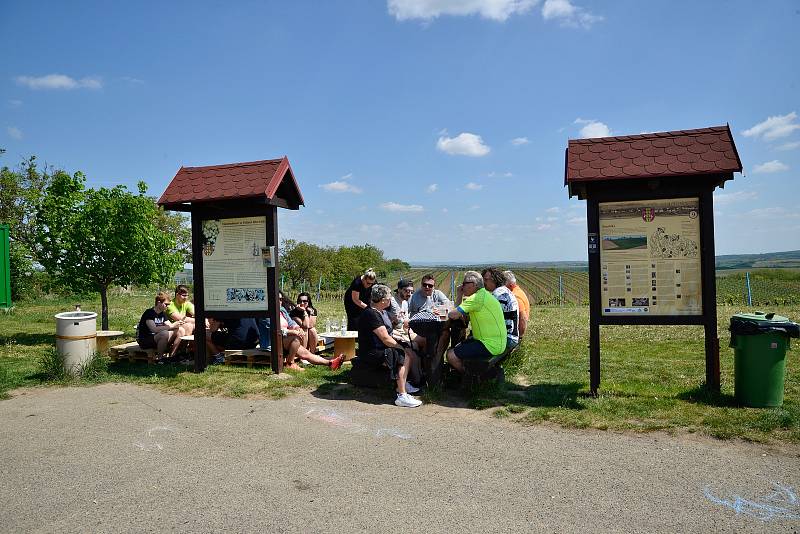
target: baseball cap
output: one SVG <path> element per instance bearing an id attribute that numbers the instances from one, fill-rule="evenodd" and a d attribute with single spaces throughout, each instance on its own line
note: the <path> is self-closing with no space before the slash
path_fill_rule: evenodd
<path id="1" fill-rule="evenodd" d="M 409 286 L 413 286 L 413 280 L 409 279 L 401 278 L 398 283 L 397 285 L 397 289 L 402 289 Z"/>

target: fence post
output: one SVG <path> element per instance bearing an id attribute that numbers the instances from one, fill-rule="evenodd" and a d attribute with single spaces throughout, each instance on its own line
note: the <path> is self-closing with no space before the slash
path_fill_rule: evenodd
<path id="1" fill-rule="evenodd" d="M 281 274 L 280 287 L 281 291 L 283 291 L 284 287 L 284 274 Z"/>
<path id="2" fill-rule="evenodd" d="M 560 306 L 563 306 L 564 297 L 563 292 L 564 291 L 563 286 L 563 275 L 559 273 L 559 300 Z"/>
<path id="3" fill-rule="evenodd" d="M 746 272 L 746 279 L 747 299 L 747 303 L 748 307 L 752 307 L 752 296 L 749 272 Z"/>
<path id="4" fill-rule="evenodd" d="M 321 286 L 322 280 L 322 276 L 320 276 L 318 283 L 316 299 L 318 302 L 320 299 Z"/>

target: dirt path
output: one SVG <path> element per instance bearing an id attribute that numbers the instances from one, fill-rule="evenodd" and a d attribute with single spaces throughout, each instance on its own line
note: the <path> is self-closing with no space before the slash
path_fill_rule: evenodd
<path id="1" fill-rule="evenodd" d="M 0 524 L 6 532 L 138 532 L 161 531 L 210 532 L 337 532 L 376 531 L 394 532 L 517 531 L 576 532 L 791 532 L 800 529 L 800 505 L 795 494 L 800 484 L 800 447 L 775 449 L 756 445 L 653 434 L 639 435 L 575 431 L 539 426 L 523 427 L 471 410 L 428 405 L 412 410 L 355 400 L 330 400 L 303 393 L 281 401 L 202 398 L 169 395 L 122 383 L 94 387 L 30 390 L 0 404 Z"/>

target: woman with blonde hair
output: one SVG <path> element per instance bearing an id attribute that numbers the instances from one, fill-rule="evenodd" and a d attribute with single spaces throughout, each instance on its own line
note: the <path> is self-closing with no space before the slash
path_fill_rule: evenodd
<path id="1" fill-rule="evenodd" d="M 347 317 L 347 329 L 351 331 L 358 331 L 358 320 L 363 310 L 369 307 L 370 295 L 373 286 L 376 282 L 377 277 L 375 272 L 371 267 L 365 271 L 363 275 L 356 276 L 345 293 L 344 298 L 344 304 Z"/>

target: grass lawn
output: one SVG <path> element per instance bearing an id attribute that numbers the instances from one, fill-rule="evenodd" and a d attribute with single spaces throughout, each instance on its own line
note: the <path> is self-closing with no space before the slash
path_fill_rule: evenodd
<path id="1" fill-rule="evenodd" d="M 703 327 L 669 326 L 601 326 L 601 384 L 598 398 L 588 397 L 588 307 L 534 307 L 528 332 L 513 359 L 506 364 L 506 386 L 482 388 L 469 396 L 469 405 L 524 424 L 534 424 L 546 421 L 568 427 L 642 431 L 696 432 L 720 438 L 741 438 L 754 441 L 800 443 L 800 373 L 792 351 L 788 352 L 784 407 L 771 409 L 737 408 L 733 396 L 733 350 L 727 347 L 729 317 L 742 308 L 719 307 L 722 383 L 722 393 L 714 396 L 702 388 L 704 377 Z M 321 393 L 345 390 L 349 396 L 374 395 L 347 386 L 348 367 L 332 374 L 326 367 L 274 376 L 269 370 L 215 365 L 199 375 L 182 366 L 117 363 L 104 362 L 81 380 L 54 380 L 48 376 L 46 362 L 54 347 L 55 313 L 71 310 L 76 298 L 18 303 L 12 312 L 0 315 L 0 398 L 7 398 L 13 388 L 108 382 L 127 382 L 153 385 L 164 391 L 196 395 L 281 398 L 298 389 L 316 390 Z M 130 340 L 141 312 L 152 303 L 152 296 L 122 296 L 111 297 L 109 327 L 124 331 Z M 337 300 L 317 303 L 322 325 L 327 317 L 340 319 L 343 307 Z M 461 393 L 448 389 L 427 393 L 422 399 L 433 404 Z M 769 308 L 794 320 L 800 319 L 800 306 Z M 99 310 L 99 299 L 81 298 L 82 310 Z M 387 385 L 387 403 L 392 396 Z"/>

